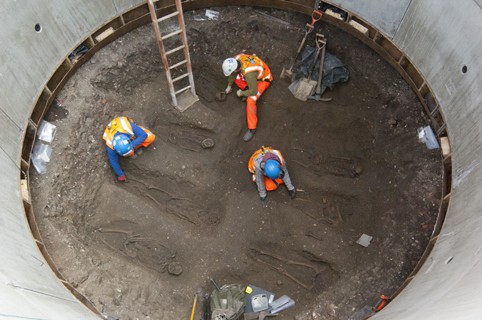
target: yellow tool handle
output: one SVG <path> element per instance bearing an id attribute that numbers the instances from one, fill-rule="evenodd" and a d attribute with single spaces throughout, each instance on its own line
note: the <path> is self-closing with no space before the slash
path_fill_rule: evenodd
<path id="1" fill-rule="evenodd" d="M 194 299 L 191 313 L 190 320 L 193 320 L 194 318 L 195 311 L 196 307 L 197 299 L 197 295 L 195 295 Z"/>

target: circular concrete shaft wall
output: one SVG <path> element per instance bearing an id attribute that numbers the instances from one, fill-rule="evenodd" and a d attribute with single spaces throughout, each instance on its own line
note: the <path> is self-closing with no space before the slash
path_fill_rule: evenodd
<path id="1" fill-rule="evenodd" d="M 376 43 L 372 46 L 401 71 L 422 99 L 432 92 L 436 106 L 442 109 L 445 121 L 451 144 L 452 186 L 447 188 L 442 204 L 448 210 L 443 228 L 433 240 L 434 248 L 416 276 L 391 304 L 375 317 L 383 319 L 442 319 L 446 318 L 469 319 L 482 317 L 482 307 L 478 302 L 481 246 L 478 219 L 482 204 L 481 170 L 482 111 L 478 108 L 481 104 L 482 78 L 477 71 L 482 69 L 481 52 L 482 13 L 479 2 L 471 0 L 458 1 L 457 5 L 433 0 L 401 1 L 394 4 L 379 0 L 363 4 L 340 0 L 332 3 L 358 16 L 360 22 L 372 27 L 368 35 L 358 35 L 362 41 Z M 21 199 L 20 182 L 29 166 L 29 154 L 36 128 L 49 104 L 65 80 L 63 76 L 79 67 L 71 64 L 66 56 L 81 43 L 99 48 L 104 44 L 95 42 L 95 36 L 112 27 L 118 35 L 137 25 L 147 22 L 141 18 L 147 13 L 142 1 L 88 1 L 74 4 L 61 1 L 50 1 L 43 4 L 10 1 L 0 5 L 4 15 L 0 37 L 4 45 L 0 55 L 3 62 L 0 68 L 2 101 L 0 105 L 0 123 L 3 130 L 0 141 L 0 159 L 2 166 L 2 183 L 0 187 L 2 256 L 0 294 L 0 314 L 5 317 L 56 319 L 86 319 L 98 317 L 83 305 L 64 287 L 69 285 L 56 277 L 38 249 L 49 258 L 35 229 L 29 230 L 27 219 L 34 219 L 28 198 Z M 256 5 L 288 8 L 305 13 L 311 12 L 311 4 L 294 1 L 260 1 Z M 221 2 L 189 1 L 184 9 L 225 4 Z M 254 5 L 249 1 L 232 1 L 229 5 Z M 332 21 L 343 28 L 345 23 Z"/>

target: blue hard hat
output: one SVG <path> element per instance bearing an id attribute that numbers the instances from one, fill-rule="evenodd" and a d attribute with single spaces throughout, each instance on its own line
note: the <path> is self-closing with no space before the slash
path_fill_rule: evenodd
<path id="1" fill-rule="evenodd" d="M 114 136 L 114 138 L 112 144 L 114 148 L 118 155 L 123 156 L 125 156 L 132 152 L 133 149 L 132 144 L 130 138 L 125 134 L 119 133 Z"/>
<path id="2" fill-rule="evenodd" d="M 276 179 L 279 178 L 281 170 L 280 168 L 280 164 L 278 161 L 271 159 L 270 159 L 266 161 L 264 171 L 265 175 L 272 179 Z"/>

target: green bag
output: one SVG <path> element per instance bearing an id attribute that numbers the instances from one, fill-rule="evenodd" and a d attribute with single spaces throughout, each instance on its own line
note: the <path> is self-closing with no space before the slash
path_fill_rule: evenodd
<path id="1" fill-rule="evenodd" d="M 211 311 L 211 320 L 235 320 L 239 318 L 244 312 L 245 302 L 245 293 L 244 288 L 239 284 L 231 284 L 229 285 L 224 285 L 218 290 L 214 290 L 211 295 L 210 299 Z"/>

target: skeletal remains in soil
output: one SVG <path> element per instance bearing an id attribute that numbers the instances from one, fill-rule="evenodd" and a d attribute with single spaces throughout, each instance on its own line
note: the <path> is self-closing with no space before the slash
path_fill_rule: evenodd
<path id="1" fill-rule="evenodd" d="M 317 222 L 320 222 L 330 226 L 336 226 L 341 223 L 345 221 L 337 204 L 332 205 L 320 204 L 319 208 L 320 212 L 319 217 L 312 214 L 306 210 L 300 210 L 303 214 Z M 312 200 L 298 197 L 296 200 L 298 202 L 304 203 L 311 202 L 317 202 Z M 306 236 L 311 236 L 310 234 Z"/>
<path id="2" fill-rule="evenodd" d="M 119 253 L 128 258 L 137 258 L 138 262 L 144 266 L 158 272 L 164 272 L 165 268 L 175 266 L 177 271 L 168 273 L 175 275 L 179 275 L 182 271 L 182 266 L 179 272 L 179 263 L 171 261 L 177 257 L 177 253 L 157 240 L 149 237 L 143 237 L 139 234 L 135 234 L 134 232 L 121 229 L 99 228 L 97 231 L 104 234 L 115 233 L 126 235 L 127 237 L 123 239 L 122 248 L 117 248 L 106 240 L 100 237 L 100 241 L 113 251 Z M 158 267 L 152 267 L 152 262 L 142 256 L 143 251 L 139 248 L 132 249 L 127 246 L 138 243 L 154 243 L 158 247 L 163 247 L 166 254 L 155 258 Z M 135 251 L 134 255 L 131 251 Z"/>
<path id="3" fill-rule="evenodd" d="M 307 290 L 310 290 L 314 288 L 316 277 L 323 271 L 314 266 L 307 263 L 295 261 L 289 259 L 278 255 L 269 253 L 257 248 L 250 248 L 252 256 L 252 259 L 256 261 L 266 265 L 292 280 L 299 285 Z M 264 256 L 272 258 L 281 262 L 286 265 L 295 266 L 299 266 L 311 269 L 315 272 L 312 278 L 312 284 L 307 284 L 300 280 L 296 277 L 290 273 L 284 268 L 269 262 L 263 260 L 258 256 Z"/>
<path id="4" fill-rule="evenodd" d="M 315 234 L 312 230 L 307 230 L 309 231 L 305 232 L 305 236 L 314 238 L 315 239 L 321 241 L 323 241 L 323 239 L 319 236 Z"/>
<path id="5" fill-rule="evenodd" d="M 154 202 L 158 207 L 163 208 L 169 213 L 174 215 L 180 219 L 187 221 L 192 224 L 197 225 L 199 221 L 195 221 L 188 216 L 170 209 L 168 205 L 170 201 L 186 201 L 192 203 L 191 199 L 177 197 L 173 195 L 173 194 L 158 187 L 153 186 L 146 183 L 145 182 L 135 178 L 130 178 L 130 180 L 137 182 L 144 185 L 148 190 L 156 190 L 167 194 L 170 198 L 166 199 L 163 204 L 160 202 L 150 194 L 146 192 L 141 192 L 142 195 L 148 198 Z M 202 208 L 199 209 L 202 211 Z"/>

